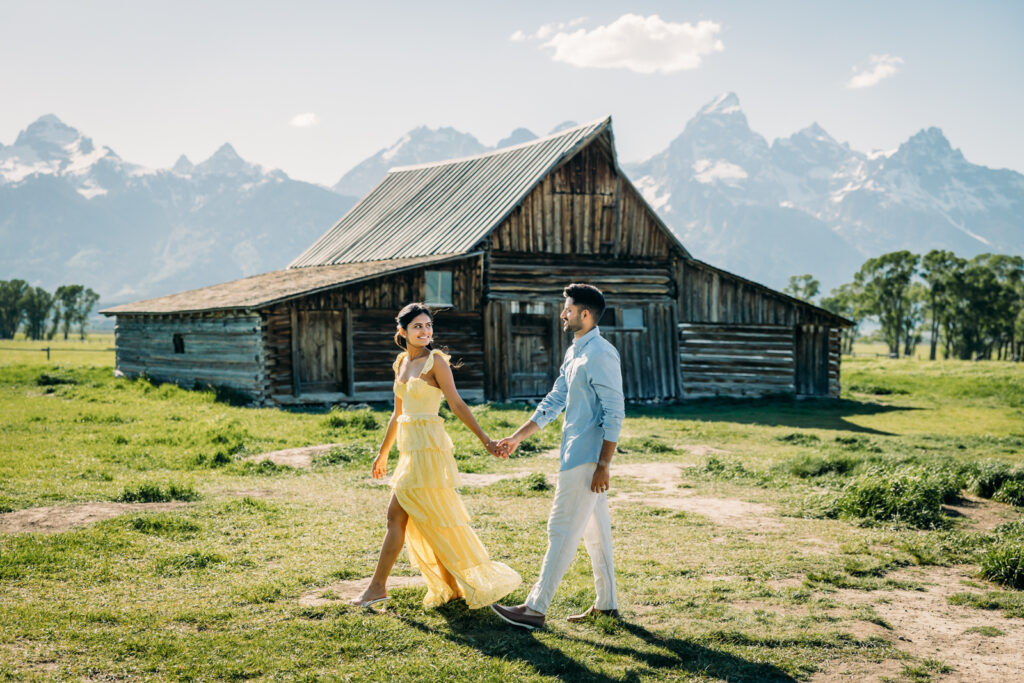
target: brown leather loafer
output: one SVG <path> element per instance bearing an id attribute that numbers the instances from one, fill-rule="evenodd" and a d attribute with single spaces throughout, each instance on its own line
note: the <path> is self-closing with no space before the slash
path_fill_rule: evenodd
<path id="1" fill-rule="evenodd" d="M 496 603 L 491 605 L 491 609 L 502 619 L 506 622 L 512 625 L 532 630 L 544 627 L 545 615 L 531 615 L 527 614 L 520 608 L 515 607 L 509 608 Z"/>
<path id="2" fill-rule="evenodd" d="M 618 609 L 604 610 L 600 610 L 593 606 L 592 606 L 584 612 L 580 614 L 572 615 L 566 617 L 566 620 L 570 622 L 578 622 L 599 616 L 607 616 L 616 619 L 621 619 Z"/>

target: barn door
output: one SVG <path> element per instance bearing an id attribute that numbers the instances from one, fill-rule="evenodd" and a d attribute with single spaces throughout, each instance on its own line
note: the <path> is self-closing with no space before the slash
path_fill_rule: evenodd
<path id="1" fill-rule="evenodd" d="M 345 356 L 344 341 L 344 314 L 340 311 L 299 311 L 297 317 L 298 367 L 302 393 L 335 393 L 344 391 Z"/>
<path id="2" fill-rule="evenodd" d="M 828 328 L 820 325 L 797 325 L 795 332 L 795 386 L 797 395 L 828 396 Z"/>
<path id="3" fill-rule="evenodd" d="M 553 349 L 556 317 L 553 308 L 538 302 L 511 302 L 510 307 L 509 330 L 509 397 L 514 398 L 542 397 L 549 391 L 555 378 L 554 356 Z"/>

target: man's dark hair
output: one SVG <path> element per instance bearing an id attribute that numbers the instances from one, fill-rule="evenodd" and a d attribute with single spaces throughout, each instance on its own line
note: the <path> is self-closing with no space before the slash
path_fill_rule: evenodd
<path id="1" fill-rule="evenodd" d="M 580 283 L 574 283 L 567 286 L 563 291 L 563 297 L 572 298 L 574 304 L 590 311 L 595 321 L 600 321 L 602 315 L 606 307 L 605 299 L 603 293 L 596 287 L 592 285 Z"/>

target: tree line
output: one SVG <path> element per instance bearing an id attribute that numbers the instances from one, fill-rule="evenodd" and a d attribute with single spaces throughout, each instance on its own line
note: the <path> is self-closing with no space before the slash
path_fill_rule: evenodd
<path id="1" fill-rule="evenodd" d="M 32 287 L 22 279 L 0 280 L 0 339 L 12 339 L 21 327 L 28 338 L 34 340 L 53 339 L 59 331 L 63 333 L 63 337 L 66 341 L 75 327 L 81 339 L 85 339 L 89 316 L 99 299 L 99 295 L 91 289 L 77 284 L 59 286 L 52 294 L 41 287 Z"/>
<path id="2" fill-rule="evenodd" d="M 860 323 L 870 317 L 879 323 L 879 332 L 892 356 L 911 356 L 927 334 L 930 345 L 929 359 L 935 360 L 941 352 L 942 358 L 1024 360 L 1024 257 L 999 254 L 981 254 L 970 259 L 960 258 L 950 251 L 934 249 L 922 256 L 906 250 L 892 252 L 866 260 L 851 282 L 842 285 L 820 299 L 819 306 L 853 321 L 855 325 L 843 332 L 843 353 L 850 353 Z M 784 292 L 812 303 L 820 288 L 818 281 L 809 274 L 791 277 Z"/>

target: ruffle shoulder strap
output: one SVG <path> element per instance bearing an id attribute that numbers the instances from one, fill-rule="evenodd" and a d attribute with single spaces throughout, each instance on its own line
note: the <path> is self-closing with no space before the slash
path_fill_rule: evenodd
<path id="1" fill-rule="evenodd" d="M 396 377 L 397 378 L 402 361 L 406 356 L 406 352 L 402 351 L 397 355 L 396 359 L 393 364 L 393 370 Z"/>
<path id="2" fill-rule="evenodd" d="M 433 349 L 420 374 L 424 374 L 428 372 L 432 369 L 434 363 L 435 357 L 440 357 L 447 365 L 450 361 L 450 356 L 437 349 Z"/>

